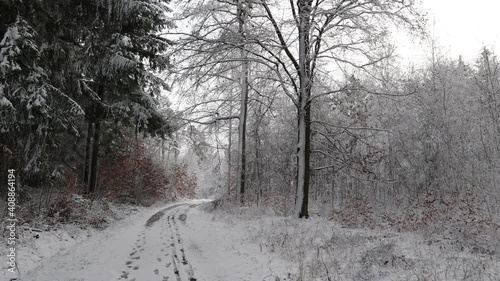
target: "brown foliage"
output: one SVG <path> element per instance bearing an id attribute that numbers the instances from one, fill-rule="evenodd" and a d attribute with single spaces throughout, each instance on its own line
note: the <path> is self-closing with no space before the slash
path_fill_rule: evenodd
<path id="1" fill-rule="evenodd" d="M 343 210 L 339 213 L 340 217 L 340 221 L 344 226 L 353 228 L 360 226 L 364 226 L 372 228 L 374 227 L 373 213 L 373 209 L 369 201 L 365 198 L 359 195 L 352 195 L 347 199 L 347 204 Z"/>
<path id="2" fill-rule="evenodd" d="M 116 199 L 134 202 L 140 202 L 144 199 L 152 199 L 157 198 L 162 194 L 166 197 L 169 181 L 165 169 L 160 165 L 156 163 L 144 153 L 144 144 L 140 141 L 136 141 L 128 146 L 131 147 L 129 154 L 117 157 L 112 163 L 107 163 L 101 170 L 103 174 L 103 183 L 107 190 L 107 197 L 111 199 Z"/>
<path id="3" fill-rule="evenodd" d="M 187 198 L 194 198 L 196 194 L 197 186 L 197 180 L 196 176 L 189 174 L 187 164 L 182 164 L 175 167 L 175 181 L 174 190 L 176 194 L 180 197 Z"/>
<path id="4" fill-rule="evenodd" d="M 70 197 L 74 190 L 76 183 L 77 176 L 76 175 L 72 170 L 66 170 L 64 173 L 64 179 L 62 187 L 63 201 L 63 203 L 69 207 L 70 209 L 70 204 L 71 202 Z"/>

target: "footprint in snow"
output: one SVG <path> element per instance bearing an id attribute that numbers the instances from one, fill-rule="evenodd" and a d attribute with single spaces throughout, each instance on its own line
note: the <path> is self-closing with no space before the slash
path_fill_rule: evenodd
<path id="1" fill-rule="evenodd" d="M 133 270 L 138 270 L 139 268 L 139 266 L 135 266 L 134 265 Z"/>
<path id="2" fill-rule="evenodd" d="M 156 268 L 153 272 L 158 275 L 159 274 L 159 270 L 157 269 Z"/>
<path id="3" fill-rule="evenodd" d="M 126 265 L 130 265 L 132 262 L 133 261 L 128 261 L 127 260 Z"/>
<path id="4" fill-rule="evenodd" d="M 158 257 L 157 259 L 160 263 L 161 262 L 161 258 Z"/>
<path id="5" fill-rule="evenodd" d="M 120 278 L 128 279 L 128 275 L 129 273 L 125 271 L 122 271 L 122 276 L 121 274 Z"/>
<path id="6" fill-rule="evenodd" d="M 140 256 L 135 256 L 137 257 L 132 257 L 132 259 L 140 259 Z"/>

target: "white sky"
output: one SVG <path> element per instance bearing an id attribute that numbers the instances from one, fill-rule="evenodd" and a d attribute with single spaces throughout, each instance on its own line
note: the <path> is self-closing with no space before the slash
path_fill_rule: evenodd
<path id="1" fill-rule="evenodd" d="M 429 32 L 436 40 L 441 53 L 447 57 L 456 58 L 460 55 L 467 61 L 472 62 L 478 57 L 483 45 L 493 50 L 496 54 L 500 56 L 500 0 L 421 0 L 423 8 L 428 10 L 429 28 Z M 415 42 L 407 47 L 401 46 L 400 52 L 406 57 L 419 60 L 428 57 L 430 53 L 430 49 L 429 44 Z"/>

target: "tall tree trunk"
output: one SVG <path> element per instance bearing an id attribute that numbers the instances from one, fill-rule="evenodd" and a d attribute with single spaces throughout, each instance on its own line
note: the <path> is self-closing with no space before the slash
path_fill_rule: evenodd
<path id="1" fill-rule="evenodd" d="M 256 112 L 257 119 L 255 122 L 255 129 L 254 133 L 255 141 L 255 149 L 254 147 L 255 155 L 255 167 L 256 179 L 258 187 L 257 201 L 257 205 L 260 206 L 261 204 L 263 192 L 262 186 L 260 160 L 260 149 L 261 143 L 260 141 L 259 130 L 261 114 L 261 108 L 259 105 L 258 110 L 258 112 Z"/>
<path id="2" fill-rule="evenodd" d="M 303 107 L 301 105 L 301 112 L 299 118 L 299 133 L 297 161 L 298 165 L 297 170 L 297 190 L 296 213 L 301 218 L 309 218 L 308 209 L 310 178 L 310 164 L 311 144 L 310 109 L 310 103 L 306 103 Z"/>
<path id="3" fill-rule="evenodd" d="M 94 108 L 92 119 L 94 124 L 94 128 L 92 142 L 92 147 L 90 164 L 89 175 L 89 179 L 87 187 L 87 191 L 92 194 L 96 191 L 97 183 L 97 173 L 99 152 L 100 128 L 100 123 L 103 116 L 102 108 L 96 105 L 98 107 Z M 101 99 L 101 101 L 104 101 L 104 85 L 100 83 L 98 90 L 98 95 Z"/>
<path id="4" fill-rule="evenodd" d="M 88 121 L 88 125 L 86 139 L 85 153 L 84 160 L 83 180 L 83 184 L 88 184 L 89 176 L 89 164 L 91 157 L 90 152 L 91 154 L 91 149 L 92 129 L 93 123 L 90 121 Z"/>
<path id="5" fill-rule="evenodd" d="M 164 160 L 165 156 L 164 158 L 165 152 L 165 145 L 164 147 L 165 140 L 166 139 L 162 138 L 161 143 L 161 156 L 162 166 L 165 162 Z"/>
<path id="6" fill-rule="evenodd" d="M 229 125 L 228 144 L 227 159 L 228 163 L 227 176 L 227 193 L 229 197 L 230 195 L 231 191 L 231 156 L 232 136 L 232 119 L 229 119 Z M 232 113 L 232 105 L 230 105 L 230 110 L 229 114 L 231 117 Z"/>
<path id="7" fill-rule="evenodd" d="M 88 186 L 88 192 L 92 194 L 96 191 L 97 183 L 97 176 L 98 158 L 99 150 L 100 128 L 100 120 L 98 119 L 95 123 L 93 140 L 92 147 L 92 154 L 90 166 L 90 172 Z"/>
<path id="8" fill-rule="evenodd" d="M 249 70 L 248 61 L 248 54 L 245 49 L 246 45 L 245 23 L 248 11 L 248 5 L 245 0 L 238 0 L 238 11 L 237 11 L 239 26 L 239 33 L 243 42 L 243 48 L 241 49 L 242 71 L 240 78 L 241 94 L 240 106 L 239 125 L 238 152 L 238 184 L 240 195 L 240 201 L 243 205 L 244 201 L 246 175 L 246 161 L 245 157 L 246 149 L 246 127 L 247 115 L 248 93 L 249 88 L 248 83 Z"/>
<path id="9" fill-rule="evenodd" d="M 311 110 L 310 103 L 311 89 L 310 56 L 309 52 L 310 48 L 310 42 L 309 38 L 310 34 L 310 20 L 312 0 L 299 0 L 297 3 L 299 15 L 299 76 L 300 84 L 298 117 L 299 119 L 298 130 L 299 132 L 297 160 L 298 167 L 297 176 L 297 202 L 295 212 L 300 218 L 309 218 L 308 209 L 309 188 L 310 180 L 310 147 L 311 127 L 310 116 Z"/>

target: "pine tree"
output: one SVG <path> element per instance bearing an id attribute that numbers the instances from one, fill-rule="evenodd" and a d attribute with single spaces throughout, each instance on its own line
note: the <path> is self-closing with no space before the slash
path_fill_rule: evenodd
<path id="1" fill-rule="evenodd" d="M 172 126 L 158 111 L 157 97 L 168 86 L 161 77 L 169 67 L 169 59 L 165 52 L 172 42 L 158 34 L 173 26 L 168 17 L 168 1 L 153 0 L 143 1 L 109 0 L 75 1 L 52 0 L 34 1 L 0 1 L 0 106 L 3 116 L 0 131 L 0 142 L 13 152 L 14 165 L 24 172 L 23 181 L 43 185 L 36 177 L 47 179 L 52 170 L 63 163 L 75 170 L 77 163 L 67 163 L 63 151 L 69 151 L 78 156 L 80 148 L 76 146 L 82 136 L 81 131 L 87 131 L 87 149 L 84 153 L 85 180 L 91 179 L 88 189 L 94 191 L 97 180 L 97 166 L 101 140 L 120 135 L 120 130 L 126 127 L 134 127 L 137 133 L 142 132 L 156 136 L 166 137 L 172 130 Z"/>

